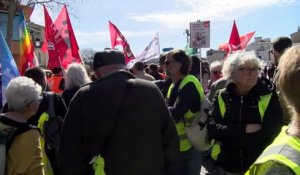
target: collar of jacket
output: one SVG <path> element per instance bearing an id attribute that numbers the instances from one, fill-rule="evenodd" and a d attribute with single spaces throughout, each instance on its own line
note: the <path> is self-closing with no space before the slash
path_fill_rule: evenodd
<path id="1" fill-rule="evenodd" d="M 262 77 L 257 80 L 257 84 L 253 87 L 247 95 L 248 96 L 259 96 L 268 94 L 274 91 L 274 86 L 272 82 L 267 79 L 263 77 Z M 228 82 L 226 86 L 226 92 L 233 95 L 237 96 L 241 96 L 235 91 L 235 86 L 236 86 L 234 82 Z"/>

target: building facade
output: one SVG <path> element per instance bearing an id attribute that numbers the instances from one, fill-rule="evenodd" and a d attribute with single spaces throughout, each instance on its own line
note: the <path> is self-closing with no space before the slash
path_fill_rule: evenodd
<path id="1" fill-rule="evenodd" d="M 27 26 L 31 37 L 31 40 L 34 46 L 35 54 L 40 66 L 45 67 L 46 67 L 48 59 L 48 55 L 46 52 L 42 52 L 42 46 L 44 39 L 44 26 L 43 26 L 30 22 L 29 17 L 31 14 L 33 10 L 31 7 L 22 7 L 23 12 L 27 22 Z M 12 33 L 11 52 L 17 65 L 19 65 L 20 55 L 19 34 L 19 13 L 16 13 L 16 14 L 13 19 L 13 29 Z M 2 6 L 0 8 L 0 30 L 2 33 L 5 39 L 7 39 L 7 35 L 8 17 L 7 8 L 6 8 Z"/>

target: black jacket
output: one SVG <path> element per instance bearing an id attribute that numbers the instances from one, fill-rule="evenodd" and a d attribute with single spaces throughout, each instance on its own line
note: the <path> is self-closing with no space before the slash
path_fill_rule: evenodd
<path id="1" fill-rule="evenodd" d="M 270 144 L 280 131 L 282 124 L 282 111 L 279 104 L 278 97 L 271 82 L 266 79 L 258 79 L 257 83 L 246 96 L 240 96 L 235 91 L 235 83 L 230 83 L 226 86 L 226 90 L 221 94 L 226 106 L 226 110 L 223 120 L 220 113 L 217 94 L 214 98 L 209 114 L 208 133 L 210 137 L 221 143 L 221 152 L 218 156 L 217 165 L 230 172 L 244 173 L 249 167 L 258 157 L 264 149 L 264 148 Z M 272 95 L 264 116 L 262 123 L 258 107 L 258 101 L 261 95 L 265 95 L 272 92 Z M 248 134 L 245 132 L 247 124 L 262 124 L 262 129 L 255 133 Z"/>
<path id="2" fill-rule="evenodd" d="M 64 99 L 67 109 L 69 106 L 69 104 L 71 100 L 76 93 L 80 87 L 74 87 L 70 89 L 65 89 L 62 94 L 62 98 Z"/>
<path id="3" fill-rule="evenodd" d="M 174 173 L 176 162 L 179 155 L 179 141 L 174 123 L 162 96 L 158 89 L 153 83 L 139 79 L 135 79 L 133 75 L 128 72 L 120 71 L 106 76 L 94 82 L 88 84 L 79 89 L 71 101 L 64 123 L 61 141 L 60 154 L 60 161 L 61 174 L 68 175 L 90 175 L 94 174 L 92 167 L 89 163 L 93 156 L 100 154 L 105 158 L 105 171 L 107 175 L 165 175 Z"/>

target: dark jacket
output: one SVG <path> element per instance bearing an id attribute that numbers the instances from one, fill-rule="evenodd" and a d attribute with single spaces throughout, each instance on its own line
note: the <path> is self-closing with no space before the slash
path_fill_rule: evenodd
<path id="1" fill-rule="evenodd" d="M 218 156 L 217 165 L 230 172 L 244 173 L 249 167 L 259 156 L 266 146 L 270 144 L 280 131 L 282 124 L 282 111 L 279 104 L 278 97 L 271 82 L 266 79 L 258 79 L 257 83 L 246 96 L 240 96 L 235 91 L 235 83 L 230 83 L 226 86 L 226 90 L 221 94 L 226 106 L 226 110 L 223 120 L 220 113 L 217 94 L 214 98 L 209 114 L 208 133 L 210 137 L 221 143 L 221 152 Z M 258 101 L 261 95 L 265 95 L 269 93 L 273 93 L 264 116 L 262 123 L 258 107 Z M 262 129 L 257 132 L 248 134 L 246 132 L 246 124 L 262 124 Z"/>
<path id="2" fill-rule="evenodd" d="M 171 84 L 172 84 L 172 80 L 171 78 L 167 78 L 163 80 L 159 80 L 153 81 L 155 85 L 159 88 L 165 99 L 167 96 L 168 90 Z"/>
<path id="3" fill-rule="evenodd" d="M 42 97 L 43 97 L 38 109 L 37 113 L 28 120 L 28 123 L 32 124 L 36 126 L 37 126 L 38 122 L 39 119 L 41 115 L 45 112 L 47 112 L 49 105 L 49 98 L 47 92 L 42 92 Z M 53 93 L 54 95 L 54 107 L 56 115 L 61 116 L 59 117 L 64 118 L 67 110 L 66 107 L 66 106 L 61 96 L 55 93 Z"/>
<path id="4" fill-rule="evenodd" d="M 111 74 L 84 86 L 76 93 L 70 104 L 65 120 L 63 128 L 60 151 L 60 161 L 61 174 L 71 175 L 90 175 L 94 174 L 92 167 L 89 163 L 93 157 L 101 153 L 105 160 L 105 171 L 107 175 L 158 175 L 173 174 L 179 153 L 179 141 L 174 123 L 162 96 L 158 89 L 153 83 L 134 78 L 134 75 L 124 71 L 121 71 Z"/>
<path id="5" fill-rule="evenodd" d="M 67 107 L 68 107 L 71 100 L 76 93 L 80 87 L 74 87 L 71 89 L 65 89 L 62 94 L 62 98 L 63 98 Z"/>

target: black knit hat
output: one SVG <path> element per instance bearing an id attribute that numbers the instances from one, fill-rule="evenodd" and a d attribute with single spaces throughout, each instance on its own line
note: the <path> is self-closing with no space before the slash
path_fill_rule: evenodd
<path id="1" fill-rule="evenodd" d="M 119 51 L 113 50 L 106 50 L 99 52 L 95 53 L 93 63 L 93 68 L 94 70 L 100 67 L 113 64 L 121 64 L 125 65 L 125 58 L 123 53 Z"/>

